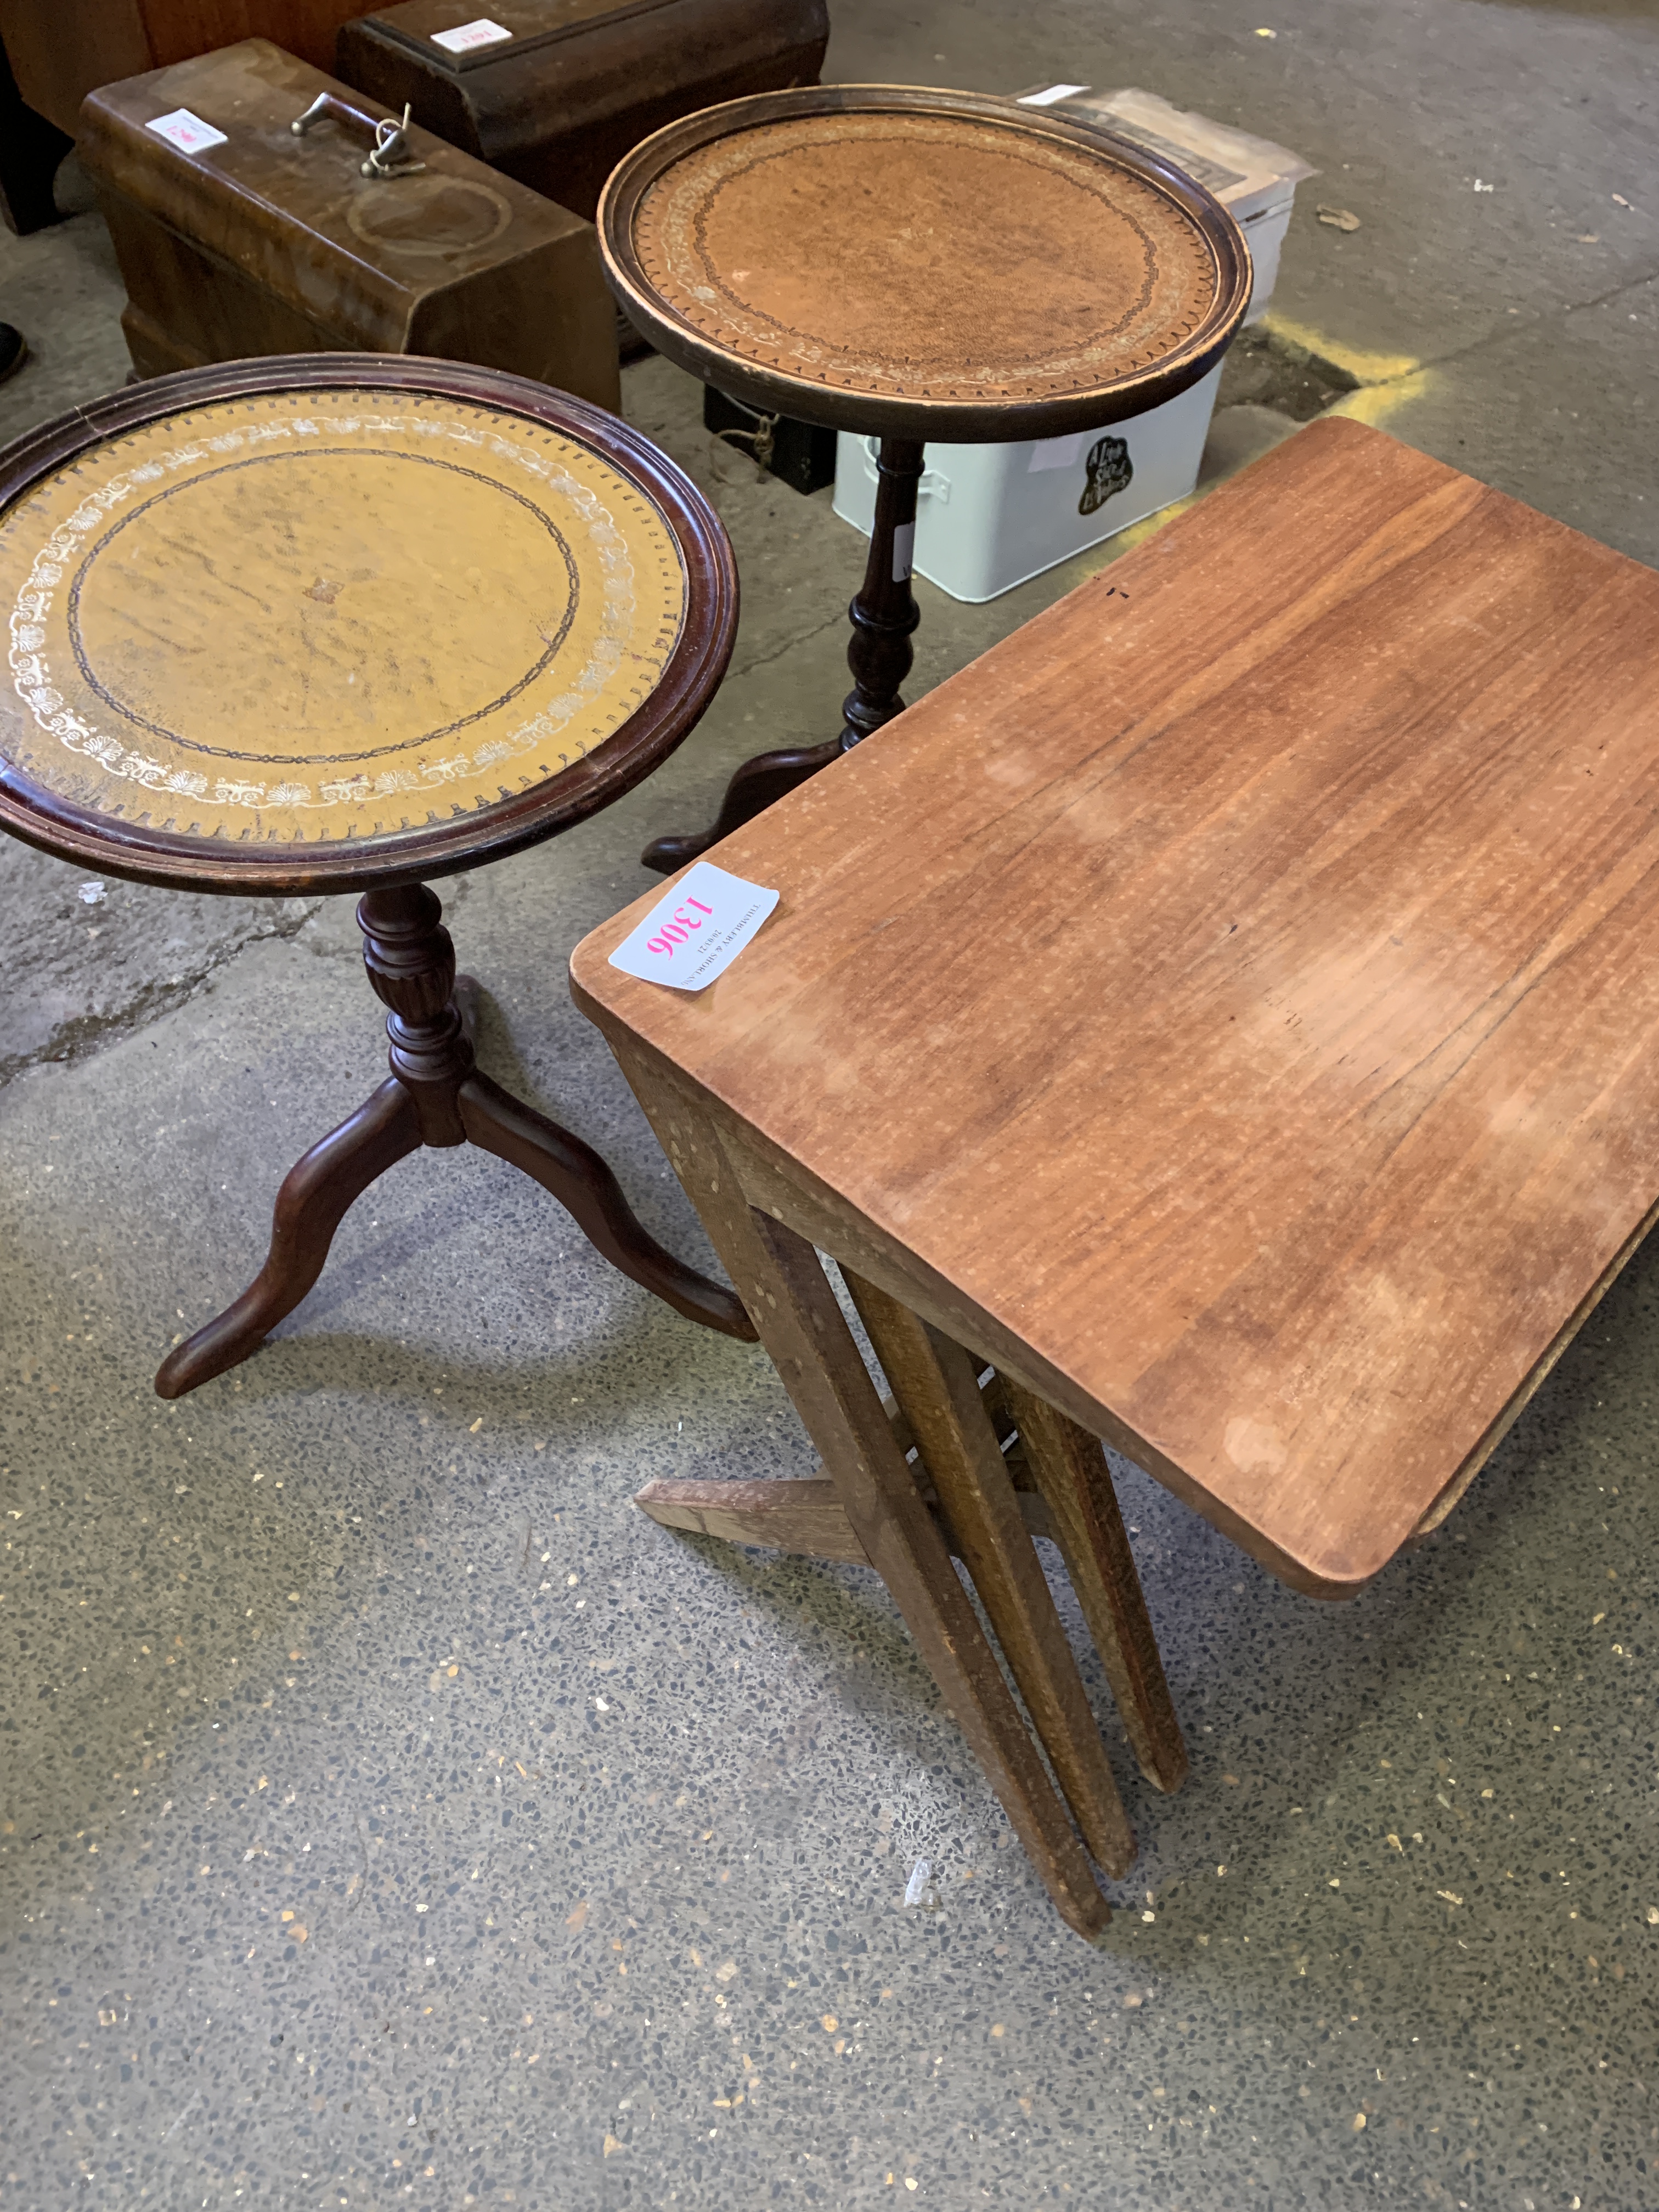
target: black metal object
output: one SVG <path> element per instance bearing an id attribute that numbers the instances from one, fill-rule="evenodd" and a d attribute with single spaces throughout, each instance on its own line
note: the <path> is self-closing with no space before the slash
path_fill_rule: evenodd
<path id="1" fill-rule="evenodd" d="M 75 141 L 23 102 L 3 50 L 0 47 L 0 218 L 15 235 L 27 235 L 62 219 L 53 196 L 53 180 L 58 168 Z"/>
<path id="2" fill-rule="evenodd" d="M 704 427 L 752 455 L 760 467 L 804 495 L 811 494 L 835 482 L 837 433 L 786 416 L 765 413 L 730 398 L 712 386 L 704 386 Z"/>

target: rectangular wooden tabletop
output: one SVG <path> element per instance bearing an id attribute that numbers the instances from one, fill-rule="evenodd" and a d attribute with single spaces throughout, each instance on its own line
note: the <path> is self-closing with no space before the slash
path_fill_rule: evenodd
<path id="1" fill-rule="evenodd" d="M 1341 1596 L 1377 1572 L 1440 1496 L 1478 1463 L 1652 1216 L 1659 1198 L 1659 575 L 1377 433 L 1334 420 L 1310 427 L 934 691 L 857 750 L 714 850 L 720 865 L 782 892 L 775 915 L 718 982 L 692 996 L 623 975 L 606 957 L 659 890 L 587 938 L 572 961 L 578 1003 L 681 1068 L 874 1251 L 902 1255 L 950 1310 L 983 1316 L 986 1354 L 1019 1346 L 1026 1380 L 1139 1459 L 1297 1587 Z"/>

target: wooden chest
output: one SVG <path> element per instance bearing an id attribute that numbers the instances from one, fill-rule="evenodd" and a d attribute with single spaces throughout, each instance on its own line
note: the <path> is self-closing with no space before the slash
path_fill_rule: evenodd
<path id="1" fill-rule="evenodd" d="M 474 0 L 410 0 L 346 22 L 338 37 L 336 67 L 344 80 L 399 112 L 407 101 L 423 126 L 590 219 L 607 175 L 626 152 L 659 126 L 701 108 L 755 92 L 817 82 L 829 32 L 826 0 L 491 0 L 486 14 Z"/>
<path id="2" fill-rule="evenodd" d="M 409 152 L 421 173 L 380 178 L 362 173 L 379 112 L 315 69 L 258 39 L 95 91 L 82 109 L 80 149 L 106 214 L 130 300 L 122 320 L 136 368 L 144 375 L 243 356 L 332 349 L 429 355 L 504 368 L 554 385 L 615 411 L 620 400 L 613 313 L 591 225 L 421 130 L 410 131 Z M 151 125 L 184 111 L 216 142 L 187 152 Z M 338 115 L 296 137 L 291 125 L 324 92 L 335 95 Z"/>

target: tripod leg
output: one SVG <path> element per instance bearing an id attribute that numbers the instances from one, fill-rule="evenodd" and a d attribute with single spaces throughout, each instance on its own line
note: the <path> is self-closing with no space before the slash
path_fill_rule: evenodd
<path id="1" fill-rule="evenodd" d="M 753 757 L 732 774 L 716 820 L 707 832 L 660 836 L 652 841 L 641 854 L 642 866 L 662 873 L 672 873 L 739 828 L 841 756 L 842 746 L 840 738 L 817 746 L 781 750 Z"/>
<path id="2" fill-rule="evenodd" d="M 567 1208 L 587 1238 L 606 1260 L 687 1318 L 748 1342 L 757 1334 L 737 1295 L 685 1265 L 656 1243 L 635 1216 L 611 1170 L 590 1146 L 520 1103 L 485 1075 L 475 1073 L 462 1084 L 459 1093 L 460 1118 L 469 1140 L 513 1164 L 543 1186 Z"/>
<path id="3" fill-rule="evenodd" d="M 289 1173 L 277 1195 L 269 1255 L 254 1282 L 230 1307 L 170 1353 L 156 1374 L 155 1389 L 162 1398 L 175 1399 L 246 1358 L 272 1328 L 300 1303 L 318 1279 L 337 1226 L 352 1203 L 382 1172 L 422 1145 L 416 1102 L 396 1079 L 388 1079 L 349 1120 L 311 1149 Z"/>

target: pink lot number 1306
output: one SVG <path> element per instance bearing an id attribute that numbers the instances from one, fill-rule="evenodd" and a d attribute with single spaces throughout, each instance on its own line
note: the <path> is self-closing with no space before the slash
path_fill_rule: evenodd
<path id="1" fill-rule="evenodd" d="M 702 921 L 692 918 L 685 909 L 694 907 L 702 916 L 712 918 L 714 910 L 695 898 L 688 898 L 684 907 L 678 910 L 671 921 L 664 924 L 659 933 L 647 941 L 647 951 L 672 956 L 677 944 L 687 941 L 691 933 L 702 927 Z"/>

